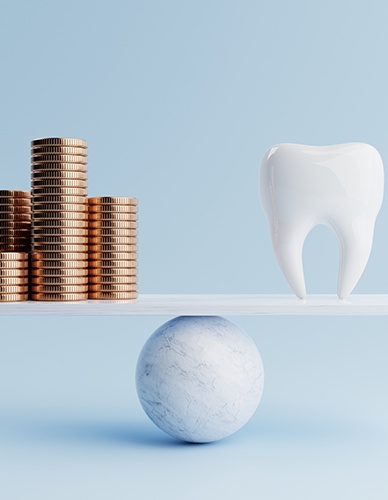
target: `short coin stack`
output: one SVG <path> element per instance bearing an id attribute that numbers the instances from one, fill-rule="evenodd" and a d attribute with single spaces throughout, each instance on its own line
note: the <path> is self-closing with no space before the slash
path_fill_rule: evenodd
<path id="1" fill-rule="evenodd" d="M 23 301 L 28 299 L 28 253 L 24 252 L 0 252 L 0 302 L 8 302 Z"/>
<path id="2" fill-rule="evenodd" d="M 112 300 L 133 299 L 137 298 L 137 199 L 121 197 L 98 197 L 89 199 L 89 299 L 103 299 Z"/>
<path id="3" fill-rule="evenodd" d="M 30 193 L 26 191 L 4 190 L 0 190 L 0 252 L 29 252 L 31 244 L 31 198 Z"/>
<path id="4" fill-rule="evenodd" d="M 31 295 L 32 300 L 55 301 L 65 301 L 86 300 L 88 296 L 88 244 L 87 230 L 88 224 L 87 195 L 87 144 L 84 140 L 61 138 L 43 138 L 31 142 L 32 166 L 32 220 Z"/>

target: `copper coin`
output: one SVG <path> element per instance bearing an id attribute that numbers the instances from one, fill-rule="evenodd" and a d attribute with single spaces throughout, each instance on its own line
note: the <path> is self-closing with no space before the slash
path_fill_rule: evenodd
<path id="1" fill-rule="evenodd" d="M 43 195 L 41 196 L 33 196 L 33 202 L 34 206 L 38 204 L 46 204 L 53 203 L 58 204 L 56 203 L 63 204 L 80 204 L 84 205 L 86 201 L 86 196 L 72 196 L 50 195 Z"/>
<path id="2" fill-rule="evenodd" d="M 5 236 L 0 234 L 0 243 L 2 244 L 7 243 L 11 244 L 20 243 L 27 243 L 30 241 L 30 237 L 28 232 L 26 237 L 22 237 L 21 235 L 15 236 Z"/>
<path id="3" fill-rule="evenodd" d="M 34 162 L 31 166 L 31 172 L 32 174 L 37 171 L 41 172 L 43 171 L 52 172 L 50 171 L 68 172 L 72 171 L 77 172 L 82 172 L 86 174 L 88 169 L 87 164 L 76 163 L 76 162 L 71 163 L 67 163 L 59 162 L 61 163 L 39 162 Z"/>
<path id="4" fill-rule="evenodd" d="M 54 195 L 75 196 L 86 196 L 87 192 L 86 193 L 86 188 L 76 187 L 65 187 L 52 186 L 48 187 L 37 187 L 32 189 L 32 196 L 49 195 Z"/>
<path id="5" fill-rule="evenodd" d="M 81 146 L 76 147 L 66 146 L 56 145 L 58 146 L 49 146 L 33 145 L 31 149 L 31 155 L 47 154 L 51 154 L 74 155 L 78 155 L 87 156 L 87 147 Z"/>
<path id="6" fill-rule="evenodd" d="M 44 211 L 36 212 L 34 209 L 33 216 L 34 225 L 38 225 L 40 220 L 46 220 L 48 219 L 53 221 L 58 219 L 63 221 L 74 220 L 82 220 L 87 221 L 88 216 L 86 212 L 76 211 L 72 212 L 68 211 Z"/>
<path id="7" fill-rule="evenodd" d="M 24 293 L 28 293 L 28 285 L 0 285 L 0 293 L 3 294 L 9 294 L 16 293 L 20 294 Z"/>
<path id="8" fill-rule="evenodd" d="M 55 220 L 48 219 L 42 220 L 44 219 L 36 220 L 34 219 L 31 226 L 33 230 L 37 229 L 41 229 L 44 227 L 55 227 L 59 228 L 63 227 L 70 228 L 82 228 L 87 229 L 88 225 L 88 222 L 84 220 L 60 219 L 53 219 Z"/>
<path id="9" fill-rule="evenodd" d="M 90 276 L 89 279 L 89 283 L 92 284 L 133 284 L 137 283 L 138 279 L 136 275 L 132 276 L 127 276 L 117 275 L 115 276 Z"/>
<path id="10" fill-rule="evenodd" d="M 31 248 L 30 245 L 6 245 L 8 246 L 3 245 L 5 246 L 0 246 L 0 251 L 4 251 L 21 252 L 25 252 L 30 251 Z"/>
<path id="11" fill-rule="evenodd" d="M 33 147 L 37 146 L 54 145 L 58 145 L 76 147 L 87 147 L 87 141 L 79 139 L 73 138 L 61 138 L 54 137 L 50 138 L 38 138 L 31 141 L 31 146 Z"/>
<path id="12" fill-rule="evenodd" d="M 33 294 L 40 293 L 85 293 L 88 289 L 88 285 L 86 284 L 74 285 L 48 284 L 46 285 L 32 285 L 32 290 L 31 290 Z"/>
<path id="13" fill-rule="evenodd" d="M 99 277 L 113 277 L 117 276 L 128 277 L 135 276 L 139 273 L 137 267 L 130 268 L 114 267 L 102 267 L 100 268 L 89 268 L 89 276 L 98 278 Z"/>
<path id="14" fill-rule="evenodd" d="M 81 264 L 84 265 L 83 263 L 88 260 L 88 256 L 87 252 L 80 252 L 54 252 L 50 253 L 46 252 L 41 253 L 39 252 L 35 252 L 31 253 L 30 257 L 33 265 L 35 261 L 45 261 L 45 262 L 53 260 L 63 260 L 65 265 L 65 263 L 70 267 L 82 267 Z M 72 261 L 76 262 L 78 261 L 81 263 L 74 266 L 70 265 Z"/>
<path id="15" fill-rule="evenodd" d="M 107 220 L 133 222 L 137 221 L 138 217 L 137 214 L 127 213 L 114 213 L 110 212 L 94 213 L 90 213 L 89 211 L 89 220 L 92 221 L 103 221 Z"/>
<path id="16" fill-rule="evenodd" d="M 0 205 L 0 212 L 5 213 L 19 213 L 30 214 L 31 212 L 31 204 L 25 205 L 10 205 L 2 204 L 4 205 Z"/>
<path id="17" fill-rule="evenodd" d="M 35 204 L 34 202 L 33 208 L 34 212 L 46 211 L 50 211 L 55 212 L 55 211 L 68 212 L 87 212 L 87 206 L 84 204 L 65 204 L 59 203 Z"/>
<path id="18" fill-rule="evenodd" d="M 9 261 L 0 259 L 0 269 L 24 269 L 28 269 L 28 260 L 13 261 L 9 260 Z"/>
<path id="19" fill-rule="evenodd" d="M 88 281 L 88 277 L 86 276 L 32 276 L 31 281 L 31 285 L 53 285 L 70 286 L 83 285 L 87 285 Z"/>
<path id="20" fill-rule="evenodd" d="M 29 279 L 28 281 L 28 276 L 22 277 L 24 276 L 0 276 L 0 286 L 15 286 L 24 285 L 22 286 L 28 285 Z"/>
<path id="21" fill-rule="evenodd" d="M 3 206 L 16 206 L 27 207 L 31 205 L 31 197 L 29 196 L 28 198 L 18 197 L 12 198 L 14 197 L 8 197 L 10 198 L 4 197 L 0 197 L 0 205 Z"/>
<path id="22" fill-rule="evenodd" d="M 54 269 L 52 270 L 83 270 L 88 269 L 87 262 L 86 260 L 67 260 L 62 258 L 63 259 L 56 259 L 58 260 L 50 259 L 33 260 L 31 263 L 31 267 L 33 274 L 37 270 L 42 270 L 42 271 Z"/>
<path id="23" fill-rule="evenodd" d="M 0 190 L 0 197 L 4 197 L 19 198 L 28 198 L 30 197 L 30 193 L 29 191 L 13 190 Z"/>
<path id="24" fill-rule="evenodd" d="M 31 299 L 37 301 L 59 301 L 63 302 L 74 301 L 84 301 L 88 299 L 88 293 L 31 293 Z"/>
<path id="25" fill-rule="evenodd" d="M 45 244 L 58 244 L 56 243 L 66 244 L 79 245 L 77 244 L 88 245 L 88 236 L 59 236 L 55 235 L 39 236 L 34 236 L 32 241 L 34 245 Z"/>
<path id="26" fill-rule="evenodd" d="M 12 222 L 17 221 L 29 221 L 31 217 L 30 213 L 25 213 L 1 212 L 0 210 L 0 219 Z"/>
<path id="27" fill-rule="evenodd" d="M 137 258 L 137 253 L 135 252 L 89 252 L 89 260 L 127 260 L 125 261 L 132 260 L 136 260 Z"/>
<path id="28" fill-rule="evenodd" d="M 138 267 L 138 263 L 136 259 L 128 260 L 130 259 L 118 260 L 106 260 L 96 259 L 94 260 L 89 258 L 89 269 L 103 270 L 104 269 L 109 270 L 122 268 L 129 269 Z"/>
<path id="29" fill-rule="evenodd" d="M 31 157 L 32 164 L 39 163 L 74 163 L 87 164 L 87 157 L 82 155 L 75 155 L 53 154 L 42 154 L 40 155 L 36 154 Z"/>
<path id="30" fill-rule="evenodd" d="M 24 229 L 0 227 L 0 236 L 5 237 L 5 236 L 13 238 L 14 237 L 29 237 L 31 233 L 30 228 L 31 227 Z"/>
<path id="31" fill-rule="evenodd" d="M 26 268 L 0 268 L 0 276 L 3 277 L 18 277 L 23 278 L 21 277 L 27 278 L 29 273 L 28 271 L 28 267 L 24 267 Z"/>
<path id="32" fill-rule="evenodd" d="M 0 261 L 27 261 L 28 259 L 28 253 L 12 252 L 1 252 L 0 255 Z"/>
<path id="33" fill-rule="evenodd" d="M 96 205 L 105 204 L 116 204 L 133 205 L 137 205 L 138 203 L 138 199 L 136 198 L 122 197 L 89 197 L 88 200 L 89 204 L 98 204 Z"/>
<path id="34" fill-rule="evenodd" d="M 86 181 L 87 179 L 87 172 L 83 171 L 72 171 L 61 170 L 33 169 L 31 176 L 31 180 L 34 181 L 41 179 L 74 179 Z"/>
<path id="35" fill-rule="evenodd" d="M 111 228 L 122 229 L 120 228 L 129 229 L 137 229 L 138 225 L 138 223 L 137 222 L 133 222 L 118 220 L 110 220 L 90 221 L 89 219 L 89 228 L 94 229 Z"/>
<path id="36" fill-rule="evenodd" d="M 121 245 L 136 245 L 138 242 L 138 238 L 134 237 L 118 236 L 93 236 L 95 237 L 90 236 L 89 239 L 89 244 L 92 245 L 118 244 Z"/>
<path id="37" fill-rule="evenodd" d="M 0 302 L 15 302 L 24 301 L 28 300 L 28 293 L 3 293 L 1 294 L 0 295 Z"/>
<path id="38" fill-rule="evenodd" d="M 106 300 L 132 300 L 137 298 L 138 296 L 137 292 L 106 292 L 108 291 L 102 292 L 90 292 L 89 290 L 89 299 Z"/>
<path id="39" fill-rule="evenodd" d="M 46 227 L 42 228 L 34 228 L 32 231 L 32 236 L 43 236 L 41 235 L 48 236 L 52 235 L 55 236 L 88 236 L 88 230 L 85 228 L 79 228 L 67 227 L 63 228 L 51 227 Z"/>
<path id="40" fill-rule="evenodd" d="M 137 291 L 138 288 L 137 283 L 132 284 L 112 283 L 100 283 L 98 284 L 89 284 L 89 292 L 109 291 L 112 292 L 132 292 Z"/>
<path id="41" fill-rule="evenodd" d="M 49 188 L 54 187 L 80 188 L 86 188 L 88 183 L 84 180 L 77 179 L 57 178 L 46 178 L 44 179 L 33 179 L 31 184 L 33 189 L 43 187 Z"/>
<path id="42" fill-rule="evenodd" d="M 51 276 L 62 277 L 88 277 L 88 268 L 87 267 L 83 268 L 31 268 L 31 277 L 47 277 Z"/>
<path id="43" fill-rule="evenodd" d="M 93 244 L 89 245 L 89 252 L 94 253 L 92 254 L 99 253 L 109 252 L 120 253 L 130 253 L 137 252 L 139 246 L 135 245 L 115 244 L 114 243 L 110 244 Z"/>
<path id="44" fill-rule="evenodd" d="M 103 228 L 95 229 L 97 228 L 91 229 L 90 227 L 89 232 L 89 236 L 92 237 L 117 236 L 115 237 L 135 237 L 138 235 L 138 231 L 134 229 L 112 228 Z"/>
<path id="45" fill-rule="evenodd" d="M 63 253 L 83 253 L 88 251 L 88 245 L 76 244 L 59 244 L 33 243 L 32 248 L 34 253 L 54 253 L 58 252 Z"/>
<path id="46" fill-rule="evenodd" d="M 135 205 L 111 205 L 107 204 L 101 205 L 97 205 L 89 204 L 89 213 L 137 213 L 137 206 Z"/>

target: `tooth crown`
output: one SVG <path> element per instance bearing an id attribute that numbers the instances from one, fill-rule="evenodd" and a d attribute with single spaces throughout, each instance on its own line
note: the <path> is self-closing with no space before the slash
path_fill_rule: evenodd
<path id="1" fill-rule="evenodd" d="M 268 218 L 274 251 L 280 266 L 291 287 L 299 297 L 304 298 L 306 294 L 304 280 L 302 258 L 303 243 L 307 235 L 314 226 L 321 223 L 331 227 L 340 242 L 341 254 L 338 285 L 338 296 L 343 298 L 349 295 L 361 276 L 369 257 L 372 245 L 375 220 L 382 204 L 384 184 L 384 176 L 382 160 L 377 150 L 368 144 L 360 143 L 348 143 L 339 145 L 319 147 L 294 144 L 279 144 L 267 151 L 262 160 L 260 178 L 260 196 L 262 206 Z"/>

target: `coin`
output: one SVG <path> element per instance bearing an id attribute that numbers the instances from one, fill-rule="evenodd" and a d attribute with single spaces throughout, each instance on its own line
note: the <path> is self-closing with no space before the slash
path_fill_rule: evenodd
<path id="1" fill-rule="evenodd" d="M 137 291 L 137 283 L 132 284 L 114 283 L 100 283 L 98 284 L 89 284 L 89 291 L 93 292 L 102 291 L 127 292 L 130 292 Z"/>
<path id="2" fill-rule="evenodd" d="M 51 188 L 52 187 L 56 187 L 79 188 L 87 188 L 87 182 L 83 180 L 76 179 L 58 178 L 48 178 L 44 179 L 32 179 L 32 189 L 43 187 Z"/>
<path id="3" fill-rule="evenodd" d="M 34 212 L 46 211 L 77 212 L 87 212 L 87 205 L 79 203 L 69 204 L 58 203 L 36 204 L 34 202 Z"/>
<path id="4" fill-rule="evenodd" d="M 22 277 L 24 276 L 0 276 L 0 286 L 10 286 L 28 285 L 28 276 Z"/>
<path id="5" fill-rule="evenodd" d="M 0 196 L 0 205 L 22 206 L 22 207 L 31 205 L 31 197 L 26 198 L 22 197 L 6 197 L 2 196 L 1 198 Z"/>
<path id="6" fill-rule="evenodd" d="M 89 237 L 89 244 L 94 245 L 115 244 L 134 245 L 138 243 L 138 238 L 134 237 L 118 236 L 112 236 L 108 235 L 110 236 L 99 236 Z"/>
<path id="7" fill-rule="evenodd" d="M 31 299 L 37 301 L 61 301 L 65 302 L 70 301 L 83 301 L 88 299 L 88 293 L 31 293 Z"/>
<path id="8" fill-rule="evenodd" d="M 137 213 L 137 206 L 135 205 L 111 205 L 107 204 L 101 205 L 97 205 L 89 204 L 89 213 Z"/>
<path id="9" fill-rule="evenodd" d="M 1 220 L 14 221 L 29 221 L 31 217 L 29 213 L 20 213 L 8 212 L 10 213 L 0 211 L 0 218 Z"/>
<path id="10" fill-rule="evenodd" d="M 89 266 L 90 270 L 95 269 L 100 271 L 105 270 L 109 270 L 125 268 L 126 270 L 138 267 L 138 263 L 136 259 L 137 258 L 131 259 L 118 260 L 112 259 L 103 259 L 105 260 L 97 259 L 91 259 L 89 255 Z"/>
<path id="11" fill-rule="evenodd" d="M 53 221 L 58 219 L 62 221 L 74 220 L 78 220 L 82 221 L 83 220 L 86 222 L 88 218 L 88 214 L 86 212 L 76 211 L 42 211 L 36 212 L 34 209 L 33 215 L 33 219 L 34 225 L 38 225 L 40 220 L 49 220 Z"/>
<path id="12" fill-rule="evenodd" d="M 35 181 L 39 179 L 53 179 L 51 178 L 58 179 L 56 178 L 65 179 L 76 179 L 86 181 L 87 179 L 87 172 L 83 171 L 76 171 L 72 170 L 68 171 L 64 170 L 51 170 L 43 169 L 41 170 L 37 169 L 33 169 L 31 176 L 31 181 Z"/>
<path id="13" fill-rule="evenodd" d="M 88 197 L 88 202 L 93 205 L 96 204 L 98 205 L 103 204 L 120 204 L 131 205 L 135 205 L 139 204 L 137 198 L 119 197 L 90 197 L 89 199 Z"/>
<path id="14" fill-rule="evenodd" d="M 28 285 L 0 285 L 0 293 L 3 294 L 22 293 L 28 293 Z"/>
<path id="15" fill-rule="evenodd" d="M 15 261 L 13 260 L 20 261 L 24 261 L 28 260 L 28 253 L 10 252 L 1 252 L 0 255 L 0 261 L 11 261 L 9 260 Z"/>
<path id="16" fill-rule="evenodd" d="M 32 285 L 32 294 L 41 293 L 83 293 L 87 292 L 88 288 L 88 284 L 72 285 L 50 284 L 44 285 Z"/>
<path id="17" fill-rule="evenodd" d="M 90 292 L 89 290 L 89 299 L 106 300 L 129 300 L 136 299 L 138 296 L 137 292 L 110 292 L 106 291 L 102 292 Z"/>
<path id="18" fill-rule="evenodd" d="M 90 213 L 89 211 L 89 220 L 92 221 L 103 221 L 107 220 L 133 222 L 133 221 L 137 221 L 137 214 L 127 213 L 114 213 L 110 212 L 94 213 Z"/>
<path id="19" fill-rule="evenodd" d="M 28 198 L 30 197 L 30 193 L 29 191 L 15 190 L 0 190 L 0 197 L 7 197 L 16 198 Z"/>
<path id="20" fill-rule="evenodd" d="M 82 172 L 87 173 L 88 167 L 87 169 L 87 164 L 75 163 L 77 162 L 69 163 L 59 162 L 55 163 L 45 162 L 37 162 L 35 160 L 31 167 L 33 174 L 36 170 L 40 172 L 45 171 L 49 172 L 51 171 L 68 172 L 72 171 L 77 172 Z"/>
<path id="21" fill-rule="evenodd" d="M 136 275 L 132 276 L 127 276 L 118 275 L 114 276 L 90 276 L 89 279 L 89 283 L 94 284 L 113 284 L 117 283 L 126 284 L 133 284 L 137 283 L 137 277 Z"/>
<path id="22" fill-rule="evenodd" d="M 22 235 L 14 236 L 5 236 L 0 234 L 0 243 L 2 244 L 7 243 L 11 244 L 20 243 L 28 243 L 30 240 L 29 232 L 28 234 L 27 232 L 28 236 L 24 237 L 20 236 Z"/>
<path id="23" fill-rule="evenodd" d="M 60 244 L 62 243 L 55 244 L 37 243 L 33 242 L 32 247 L 34 252 L 41 253 L 45 253 L 49 252 L 52 253 L 56 252 L 65 253 L 78 253 L 76 252 L 82 253 L 88 251 L 88 245 L 76 244 Z"/>
<path id="24" fill-rule="evenodd" d="M 100 267 L 96 268 L 89 268 L 89 277 L 108 277 L 121 276 L 126 277 L 135 276 L 139 273 L 137 267 L 130 268 L 116 267 Z"/>
<path id="25" fill-rule="evenodd" d="M 83 268 L 31 268 L 31 277 L 43 277 L 54 276 L 61 277 L 65 276 L 72 277 L 70 276 L 84 277 L 88 277 L 88 267 Z"/>
<path id="26" fill-rule="evenodd" d="M 55 244 L 59 243 L 68 244 L 80 244 L 87 245 L 88 241 L 88 236 L 67 236 L 50 235 L 46 236 L 33 236 L 33 245 L 46 244 L 55 243 Z"/>
<path id="27" fill-rule="evenodd" d="M 29 237 L 30 233 L 30 229 L 29 227 L 25 229 L 14 228 L 0 227 L 0 236 L 17 237 Z"/>
<path id="28" fill-rule="evenodd" d="M 39 236 L 43 235 L 48 236 L 52 235 L 55 236 L 88 236 L 88 230 L 85 228 L 81 228 L 65 227 L 61 228 L 55 227 L 46 227 L 42 228 L 34 228 L 32 231 L 32 237 Z"/>
<path id="29" fill-rule="evenodd" d="M 71 138 L 61 138 L 54 137 L 50 138 L 38 138 L 31 141 L 31 146 L 33 147 L 37 146 L 50 145 L 58 145 L 76 147 L 87 147 L 87 141 L 79 139 Z"/>
<path id="30" fill-rule="evenodd" d="M 15 260 L 1 260 L 1 257 L 0 259 L 0 269 L 17 269 L 19 270 L 24 269 L 28 269 L 28 260 L 19 260 L 21 261 Z"/>
<path id="31" fill-rule="evenodd" d="M 65 187 L 52 186 L 48 187 L 37 187 L 32 188 L 32 196 L 48 195 L 52 195 L 56 194 L 58 195 L 73 196 L 86 196 L 86 188 L 76 187 Z"/>
<path id="32" fill-rule="evenodd" d="M 87 252 L 51 252 L 53 253 L 45 252 L 42 253 L 38 252 L 34 252 L 30 255 L 33 266 L 35 261 L 44 261 L 48 266 L 50 261 L 63 260 L 66 266 L 71 267 L 83 267 L 87 261 L 88 257 Z M 58 264 L 53 264 L 52 268 L 60 265 Z M 72 266 L 71 264 L 73 260 L 76 265 Z"/>
<path id="33" fill-rule="evenodd" d="M 98 228 L 96 229 L 105 228 L 116 228 L 135 229 L 139 226 L 137 222 L 124 221 L 120 220 L 110 220 L 90 221 L 89 219 L 89 228 L 93 229 Z"/>
<path id="34" fill-rule="evenodd" d="M 28 300 L 28 293 L 3 293 L 1 294 L 0 295 L 0 302 L 15 302 L 24 301 Z"/>
<path id="35" fill-rule="evenodd" d="M 42 154 L 40 155 L 36 154 L 31 157 L 32 164 L 39 163 L 74 163 L 87 164 L 87 157 L 82 155 L 75 155 L 53 154 Z"/>
<path id="36" fill-rule="evenodd" d="M 92 237 L 114 236 L 118 237 L 122 236 L 123 237 L 135 237 L 138 235 L 138 231 L 134 229 L 112 228 L 101 228 L 97 229 L 95 228 L 93 229 L 89 228 L 89 236 Z"/>
<path id="37" fill-rule="evenodd" d="M 20 277 L 28 278 L 28 268 L 26 267 L 24 268 L 0 268 L 0 276 L 3 277 Z"/>
<path id="38" fill-rule="evenodd" d="M 30 214 L 31 212 L 31 208 L 30 204 L 26 205 L 10 205 L 2 204 L 4 205 L 0 205 L 0 212 L 5 213 L 19 213 Z"/>
<path id="39" fill-rule="evenodd" d="M 34 231 L 37 228 L 41 229 L 44 227 L 55 227 L 59 228 L 63 227 L 72 228 L 83 228 L 87 229 L 88 225 L 87 220 L 57 219 L 52 220 L 48 219 L 42 220 L 44 219 L 36 220 L 34 219 L 31 226 Z"/>
<path id="40" fill-rule="evenodd" d="M 33 273 L 37 270 L 51 270 L 49 269 L 58 270 L 87 270 L 88 268 L 87 264 L 87 260 L 72 260 L 65 258 L 54 259 L 50 258 L 51 259 L 44 259 L 38 260 L 36 259 L 31 261 L 31 268 Z"/>
<path id="41" fill-rule="evenodd" d="M 66 285 L 70 286 L 83 285 L 87 285 L 88 281 L 88 277 L 86 276 L 32 276 L 31 281 L 31 285 L 62 285 L 60 286 Z"/>
<path id="42" fill-rule="evenodd" d="M 0 220 L 0 230 L 13 230 L 17 231 L 24 230 L 29 230 L 31 227 L 31 221 L 8 221 Z"/>
<path id="43" fill-rule="evenodd" d="M 31 149 L 31 155 L 48 154 L 52 154 L 75 155 L 80 155 L 87 156 L 87 147 L 79 146 L 78 147 L 64 146 L 59 145 L 55 146 L 38 146 L 33 145 Z"/>
<path id="44" fill-rule="evenodd" d="M 89 245 L 89 252 L 93 253 L 93 254 L 97 253 L 106 252 L 114 252 L 119 253 L 117 252 L 130 253 L 137 252 L 138 248 L 137 245 L 113 244 L 115 243 L 107 244 L 95 244 Z"/>
<path id="45" fill-rule="evenodd" d="M 86 200 L 86 196 L 69 196 L 63 195 L 65 196 L 59 195 L 44 195 L 40 196 L 33 196 L 33 202 L 34 206 L 38 204 L 58 203 L 63 204 L 85 204 Z"/>
<path id="46" fill-rule="evenodd" d="M 21 252 L 25 252 L 30 250 L 30 245 L 24 244 L 16 244 L 6 245 L 2 244 L 1 246 L 0 244 L 0 251 L 4 251 Z"/>
<path id="47" fill-rule="evenodd" d="M 126 261 L 131 260 L 136 260 L 137 258 L 137 253 L 135 252 L 100 252 L 90 252 L 89 255 L 89 259 L 92 260 L 122 260 Z"/>

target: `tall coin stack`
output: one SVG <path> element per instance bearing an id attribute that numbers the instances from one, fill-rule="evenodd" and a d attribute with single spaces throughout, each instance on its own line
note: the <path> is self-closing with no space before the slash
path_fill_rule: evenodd
<path id="1" fill-rule="evenodd" d="M 133 299 L 137 298 L 137 199 L 120 197 L 98 197 L 89 199 L 89 299 L 103 299 L 112 300 Z"/>
<path id="2" fill-rule="evenodd" d="M 88 296 L 88 249 L 87 170 L 87 144 L 84 140 L 61 138 L 44 138 L 31 141 L 32 167 L 32 243 L 31 266 L 31 299 L 43 301 L 67 301 L 86 300 Z"/>
<path id="3" fill-rule="evenodd" d="M 4 190 L 0 190 L 0 252 L 29 252 L 31 245 L 31 198 L 30 193 L 26 191 Z"/>

